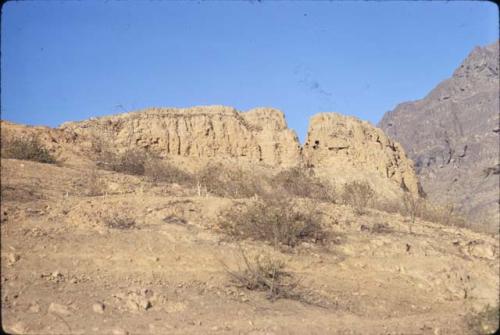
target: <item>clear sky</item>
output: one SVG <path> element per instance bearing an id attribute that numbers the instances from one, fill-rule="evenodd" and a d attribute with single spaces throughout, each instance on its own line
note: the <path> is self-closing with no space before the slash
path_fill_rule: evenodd
<path id="1" fill-rule="evenodd" d="M 356 116 L 376 124 L 384 113 L 402 102 L 422 98 L 438 83 L 451 75 L 453 71 L 475 46 L 489 44 L 498 39 L 498 10 L 493 2 L 464 1 L 430 2 L 425 1 L 405 2 L 323 2 L 295 1 L 273 2 L 264 1 L 216 1 L 18 1 L 8 2 L 2 7 L 1 40 L 1 118 L 20 123 L 56 126 L 63 122 L 149 107 L 186 107 L 196 105 L 227 105 L 242 110 L 260 106 L 276 107 L 285 112 L 289 126 L 297 131 L 302 141 L 305 137 L 309 117 L 316 113 L 332 111 Z"/>

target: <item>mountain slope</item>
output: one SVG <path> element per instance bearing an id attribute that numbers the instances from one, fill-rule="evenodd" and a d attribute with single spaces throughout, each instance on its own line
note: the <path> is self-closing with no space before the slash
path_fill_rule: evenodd
<path id="1" fill-rule="evenodd" d="M 442 82 L 423 99 L 398 105 L 393 111 L 386 113 L 378 125 L 392 138 L 400 143 L 414 163 L 423 187 L 430 199 L 445 203 L 453 204 L 456 209 L 467 215 L 470 220 L 480 225 L 485 225 L 497 231 L 499 216 L 498 212 L 499 162 L 499 85 L 498 42 L 484 47 L 476 47 L 455 71 L 452 77 Z"/>

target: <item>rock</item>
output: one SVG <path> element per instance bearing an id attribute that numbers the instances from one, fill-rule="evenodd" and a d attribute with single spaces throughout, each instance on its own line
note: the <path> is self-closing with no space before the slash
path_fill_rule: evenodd
<path id="1" fill-rule="evenodd" d="M 128 335 L 129 333 L 121 328 L 116 328 L 112 330 L 112 334 L 115 335 Z"/>
<path id="2" fill-rule="evenodd" d="M 63 124 L 60 129 L 66 132 L 78 134 L 80 138 L 99 138 L 122 151 L 133 146 L 139 148 L 147 148 L 153 152 L 188 157 L 220 158 L 229 157 L 236 157 L 241 160 L 249 162 L 260 162 L 272 165 L 296 165 L 300 157 L 300 147 L 296 133 L 287 128 L 283 112 L 270 108 L 257 108 L 244 113 L 239 112 L 233 108 L 222 106 L 200 106 L 185 109 L 169 108 L 157 108 L 111 116 L 98 118 L 81 122 L 72 122 Z"/>
<path id="3" fill-rule="evenodd" d="M 89 152 L 100 142 L 114 152 L 121 153 L 131 149 L 146 150 L 163 158 L 168 158 L 171 164 L 182 166 L 183 170 L 194 171 L 210 163 L 249 165 L 253 167 L 279 169 L 304 165 L 314 166 L 315 173 L 329 181 L 343 183 L 359 179 L 368 180 L 377 191 L 388 198 L 401 197 L 402 188 L 417 194 L 419 189 L 412 164 L 398 144 L 387 138 L 381 130 L 359 120 L 334 113 L 321 113 L 311 118 L 307 141 L 303 149 L 294 131 L 288 128 L 283 112 L 272 108 L 257 108 L 244 112 L 226 106 L 200 106 L 188 108 L 154 108 L 133 112 L 96 118 L 87 121 L 63 123 L 58 129 L 20 126 L 2 120 L 2 138 L 14 137 L 23 132 L 37 134 L 44 145 L 69 157 L 77 155 L 75 161 L 90 160 Z M 180 185 L 179 194 L 185 188 Z M 56 144 L 49 139 L 57 138 Z M 112 182 L 108 186 L 113 189 Z"/>
<path id="4" fill-rule="evenodd" d="M 391 188 L 385 180 L 389 179 L 392 183 L 392 188 L 396 192 L 401 188 L 407 189 L 415 195 L 419 195 L 419 184 L 411 160 L 407 159 L 405 152 L 401 146 L 387 137 L 382 131 L 366 122 L 353 117 L 344 116 L 336 113 L 320 113 L 311 118 L 306 142 L 303 149 L 305 163 L 319 170 L 320 174 L 338 179 L 345 178 L 344 182 L 360 179 L 369 180 L 373 183 L 379 181 L 380 187 L 374 187 L 379 191 L 385 188 Z"/>
<path id="5" fill-rule="evenodd" d="M 10 328 L 13 334 L 24 334 L 28 333 L 29 329 L 27 325 L 24 322 L 20 321 L 11 326 Z"/>
<path id="6" fill-rule="evenodd" d="M 32 303 L 29 308 L 29 311 L 32 313 L 39 313 L 41 309 L 39 305 L 36 303 Z"/>
<path id="7" fill-rule="evenodd" d="M 476 224 L 490 225 L 496 233 L 500 220 L 498 208 L 498 178 L 499 170 L 498 159 L 499 155 L 498 134 L 494 130 L 498 128 L 500 99 L 498 94 L 499 80 L 499 41 L 490 45 L 475 48 L 455 71 L 451 78 L 444 80 L 423 99 L 398 105 L 394 110 L 385 114 L 379 124 L 389 137 L 401 143 L 410 157 L 414 162 L 424 190 L 432 201 L 452 204 Z"/>
<path id="8" fill-rule="evenodd" d="M 126 302 L 125 302 L 127 309 L 133 312 L 145 311 L 152 307 L 152 302 L 148 299 L 152 296 L 153 292 L 147 289 L 143 289 L 136 292 L 130 292 L 125 296 Z"/>
<path id="9" fill-rule="evenodd" d="M 20 256 L 16 254 L 12 253 L 9 253 L 7 257 L 8 258 L 8 262 L 12 265 L 16 263 L 20 258 Z"/>
<path id="10" fill-rule="evenodd" d="M 481 243 L 475 243 L 469 242 L 468 247 L 468 252 L 470 256 L 484 258 L 490 260 L 494 260 L 498 257 L 496 257 L 495 249 L 493 246 Z"/>
<path id="11" fill-rule="evenodd" d="M 95 313 L 103 314 L 104 313 L 105 305 L 103 303 L 97 302 L 92 305 L 92 308 Z"/>
<path id="12" fill-rule="evenodd" d="M 53 313 L 63 315 L 71 315 L 71 313 L 67 306 L 60 304 L 55 303 L 51 303 L 49 306 L 48 311 L 49 313 Z"/>

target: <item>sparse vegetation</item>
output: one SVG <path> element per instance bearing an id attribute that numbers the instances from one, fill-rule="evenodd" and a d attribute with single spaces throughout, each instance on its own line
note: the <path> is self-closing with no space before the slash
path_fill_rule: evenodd
<path id="1" fill-rule="evenodd" d="M 466 227 L 467 223 L 466 219 L 459 213 L 457 213 L 455 207 L 451 204 L 443 206 L 438 205 L 434 205 L 427 201 L 422 203 L 420 211 L 420 217 L 424 220 L 439 223 L 445 225 L 449 225 L 457 227 Z"/>
<path id="2" fill-rule="evenodd" d="M 383 223 L 376 223 L 371 226 L 370 226 L 363 224 L 360 226 L 360 230 L 363 231 L 365 231 L 376 234 L 382 234 L 391 232 L 391 229 L 387 224 Z"/>
<path id="3" fill-rule="evenodd" d="M 189 173 L 181 170 L 168 161 L 155 158 L 149 158 L 145 163 L 145 174 L 151 181 L 155 182 L 176 183 L 185 185 L 189 185 L 193 184 L 193 176 Z"/>
<path id="4" fill-rule="evenodd" d="M 226 270 L 235 285 L 241 287 L 251 290 L 263 291 L 267 293 L 267 298 L 273 301 L 281 298 L 296 299 L 300 299 L 300 294 L 295 291 L 299 282 L 293 279 L 292 275 L 284 270 L 285 266 L 284 262 L 276 258 L 269 256 L 257 256 L 251 261 L 242 249 L 241 253 L 243 260 L 243 268 L 240 267 L 238 271 L 232 271 L 226 266 Z"/>
<path id="5" fill-rule="evenodd" d="M 412 233 L 412 227 L 413 227 L 415 223 L 416 217 L 420 214 L 422 206 L 422 201 L 419 197 L 415 196 L 409 192 L 405 192 L 403 196 L 403 203 L 406 215 L 409 216 L 410 220 L 409 228 L 409 232 Z"/>
<path id="6" fill-rule="evenodd" d="M 272 183 L 275 188 L 281 189 L 289 195 L 293 196 L 333 202 L 335 201 L 335 191 L 333 186 L 323 182 L 313 175 L 314 173 L 312 169 L 295 167 L 281 171 L 273 178 Z"/>
<path id="7" fill-rule="evenodd" d="M 85 181 L 86 193 L 87 196 L 100 196 L 105 194 L 105 188 L 104 181 L 100 176 L 98 171 L 95 168 L 91 170 L 90 171 Z"/>
<path id="8" fill-rule="evenodd" d="M 106 217 L 104 220 L 105 225 L 109 228 L 116 229 L 126 230 L 127 229 L 131 229 L 135 227 L 136 223 L 134 219 L 128 216 L 121 214 L 115 214 L 117 215 Z"/>
<path id="9" fill-rule="evenodd" d="M 453 205 L 449 204 L 444 206 L 432 204 L 429 200 L 406 193 L 400 201 L 390 201 L 386 200 L 375 203 L 374 207 L 380 210 L 390 213 L 397 213 L 410 218 L 410 224 L 414 225 L 416 218 L 431 222 L 458 227 L 467 227 L 467 220 L 456 211 Z"/>
<path id="10" fill-rule="evenodd" d="M 352 206 L 357 214 L 361 215 L 365 213 L 368 206 L 373 199 L 375 194 L 374 190 L 367 182 L 361 181 L 354 181 L 344 185 L 344 188 L 342 194 L 342 199 L 345 204 Z"/>
<path id="11" fill-rule="evenodd" d="M 199 171 L 195 177 L 198 183 L 207 189 L 209 193 L 222 197 L 237 198 L 247 198 L 266 193 L 265 186 L 265 178 L 258 177 L 251 172 L 242 169 L 238 167 L 231 167 L 220 164 L 209 164 Z"/>
<path id="12" fill-rule="evenodd" d="M 315 243 L 320 242 L 325 240 L 326 234 L 319 222 L 319 216 L 316 210 L 311 207 L 299 208 L 291 198 L 277 196 L 277 197 L 261 199 L 250 204 L 232 207 L 224 212 L 221 219 L 220 226 L 224 231 L 237 238 L 242 239 L 251 238 L 257 240 L 263 240 L 272 243 L 277 247 L 284 245 L 292 247 L 296 246 L 300 241 L 307 241 Z"/>
<path id="13" fill-rule="evenodd" d="M 145 152 L 134 149 L 130 149 L 120 154 L 115 154 L 108 151 L 101 152 L 100 160 L 98 162 L 98 166 L 107 169 L 117 172 L 122 173 L 133 175 L 144 175 L 145 171 L 145 165 L 148 158 L 147 154 Z"/>
<path id="14" fill-rule="evenodd" d="M 29 138 L 19 138 L 8 141 L 2 140 L 2 154 L 3 158 L 9 158 L 34 161 L 42 163 L 52 164 L 56 163 L 56 160 L 46 147 L 43 145 L 37 137 L 34 136 Z"/>

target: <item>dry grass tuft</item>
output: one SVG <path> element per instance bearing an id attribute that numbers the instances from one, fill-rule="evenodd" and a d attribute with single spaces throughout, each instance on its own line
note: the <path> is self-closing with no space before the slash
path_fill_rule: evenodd
<path id="1" fill-rule="evenodd" d="M 296 290 L 300 281 L 294 280 L 292 275 L 284 270 L 285 266 L 284 262 L 268 255 L 264 256 L 260 255 L 251 260 L 242 249 L 241 254 L 243 261 L 243 268 L 239 267 L 238 271 L 232 271 L 224 264 L 226 271 L 230 276 L 234 285 L 251 290 L 262 291 L 266 292 L 266 297 L 272 301 L 282 298 L 300 300 L 301 295 Z"/>

